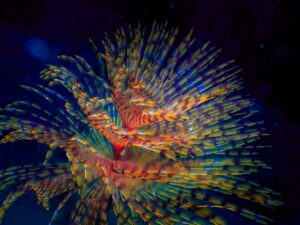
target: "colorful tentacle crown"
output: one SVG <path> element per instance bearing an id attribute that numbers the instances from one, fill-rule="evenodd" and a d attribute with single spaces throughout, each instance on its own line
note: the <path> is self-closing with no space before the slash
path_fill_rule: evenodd
<path id="1" fill-rule="evenodd" d="M 34 101 L 27 100 L 15 101 L 0 110 L 0 129 L 3 134 L 1 144 L 23 140 L 32 140 L 50 147 L 43 162 L 39 165 L 18 166 L 0 171 L 0 191 L 11 190 L 0 209 L 0 220 L 4 219 L 4 212 L 19 197 L 32 189 L 36 194 L 39 202 L 47 209 L 57 207 L 49 224 L 56 224 L 58 217 L 70 202 L 75 203 L 72 207 L 71 217 L 68 224 L 76 225 L 119 224 L 227 224 L 228 214 L 246 217 L 261 224 L 268 224 L 271 220 L 249 205 L 271 207 L 282 205 L 273 191 L 248 180 L 248 175 L 270 167 L 256 157 L 259 150 L 267 146 L 259 145 L 257 140 L 267 134 L 263 127 L 263 123 L 255 121 L 252 116 L 255 112 L 252 100 L 244 96 L 238 74 L 240 70 L 232 60 L 222 64 L 214 62 L 220 51 L 208 43 L 199 49 L 191 47 L 194 41 L 190 32 L 180 43 L 176 38 L 178 29 L 167 29 L 167 24 L 159 25 L 155 23 L 149 33 L 141 28 L 118 29 L 113 40 L 106 38 L 103 42 L 104 51 L 98 49 L 94 43 L 90 41 L 97 58 L 95 64 L 90 64 L 80 56 L 59 56 L 60 65 L 50 65 L 42 71 L 40 84 L 31 86 L 21 85 L 35 96 Z M 59 161 L 54 159 L 56 151 L 64 151 L 67 159 Z M 48 202 L 55 196 L 61 196 L 61 201 L 57 206 Z"/>

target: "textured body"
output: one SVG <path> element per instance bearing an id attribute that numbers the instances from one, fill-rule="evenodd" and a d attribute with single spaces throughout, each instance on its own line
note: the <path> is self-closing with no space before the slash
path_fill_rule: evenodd
<path id="1" fill-rule="evenodd" d="M 63 65 L 51 66 L 41 72 L 41 78 L 48 83 L 22 87 L 39 95 L 42 100 L 36 103 L 29 101 L 16 101 L 4 107 L 1 113 L 0 129 L 5 134 L 1 140 L 1 144 L 22 140 L 32 140 L 50 146 L 42 165 L 10 168 L 0 172 L 0 191 L 9 188 L 13 189 L 4 202 L 0 212 L 0 219 L 4 216 L 5 210 L 21 195 L 32 189 L 36 192 L 39 202 L 48 208 L 50 199 L 59 195 L 64 196 L 51 220 L 55 221 L 57 214 L 71 197 L 75 196 L 77 201 L 70 219 L 70 224 L 78 225 L 109 224 L 107 214 L 111 206 L 119 224 L 226 224 L 221 215 L 229 211 L 266 225 L 272 220 L 244 207 L 246 201 L 267 207 L 273 207 L 281 204 L 275 197 L 276 193 L 269 189 L 247 180 L 247 175 L 257 172 L 261 169 L 269 169 L 268 165 L 256 158 L 256 153 L 266 146 L 257 145 L 256 141 L 266 134 L 261 122 L 254 121 L 251 117 L 254 113 L 252 100 L 245 98 L 241 89 L 241 82 L 237 75 L 240 70 L 232 61 L 217 65 L 214 61 L 220 51 L 206 44 L 200 49 L 192 51 L 191 32 L 180 44 L 175 44 L 177 29 L 168 31 L 167 25 L 154 25 L 148 35 L 139 27 L 135 29 L 130 28 L 127 35 L 123 29 L 117 30 L 114 42 L 107 38 L 103 42 L 105 52 L 101 53 L 91 40 L 98 64 L 97 69 L 92 67 L 80 56 L 60 56 Z M 54 164 L 48 163 L 55 149 L 64 150 L 69 161 Z"/>

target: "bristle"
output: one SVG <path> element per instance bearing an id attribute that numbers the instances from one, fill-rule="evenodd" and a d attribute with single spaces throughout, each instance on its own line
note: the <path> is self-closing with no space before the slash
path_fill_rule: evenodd
<path id="1" fill-rule="evenodd" d="M 135 28 L 118 29 L 112 40 L 107 34 L 102 44 L 103 51 L 90 40 L 99 68 L 95 68 L 85 59 L 77 55 L 73 56 L 61 55 L 59 65 L 49 65 L 40 74 L 44 84 L 20 85 L 36 97 L 34 102 L 28 99 L 13 102 L 0 109 L 0 122 L 1 144 L 25 140 L 35 141 L 48 146 L 43 164 L 34 166 L 13 167 L 0 171 L 0 193 L 7 189 L 11 192 L 4 201 L 0 213 L 0 222 L 7 208 L 20 196 L 32 190 L 36 193 L 38 202 L 48 209 L 52 206 L 50 200 L 57 196 L 64 196 L 55 211 L 50 223 L 54 223 L 71 198 L 76 202 L 71 214 L 70 223 L 76 225 L 88 225 L 109 224 L 115 221 L 119 224 L 192 224 L 196 225 L 203 224 L 222 225 L 227 223 L 225 213 L 230 212 L 262 224 L 269 224 L 271 220 L 252 209 L 247 208 L 249 202 L 254 203 L 260 207 L 272 208 L 282 205 L 277 193 L 268 188 L 246 179 L 250 175 L 272 167 L 258 158 L 258 153 L 268 146 L 257 141 L 268 134 L 262 121 L 256 119 L 255 101 L 245 96 L 239 74 L 241 70 L 232 59 L 222 64 L 216 60 L 221 51 L 211 46 L 208 42 L 198 49 L 192 47 L 195 41 L 190 31 L 177 45 L 176 39 L 179 29 L 168 29 L 167 23 L 161 25 L 154 22 L 149 34 L 140 25 Z M 68 162 L 58 163 L 54 151 L 64 151 Z M 110 214 L 114 214 L 114 219 L 109 222 Z"/>

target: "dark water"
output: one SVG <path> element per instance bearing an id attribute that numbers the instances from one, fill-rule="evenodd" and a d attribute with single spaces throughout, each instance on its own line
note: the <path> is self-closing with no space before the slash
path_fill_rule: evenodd
<path id="1" fill-rule="evenodd" d="M 285 206 L 274 211 L 272 217 L 276 220 L 275 224 L 285 225 L 300 224 L 300 216 L 298 212 L 298 207 L 300 200 L 300 177 L 299 173 L 300 151 L 299 83 L 297 81 L 299 74 L 298 66 L 299 62 L 299 24 L 300 5 L 299 1 L 251 0 L 243 1 L 231 0 L 223 1 L 215 0 L 203 1 L 197 0 L 172 1 L 168 0 L 162 1 L 88 1 L 38 0 L 30 1 L 0 1 L 0 106 L 26 95 L 25 91 L 17 85 L 21 83 L 35 83 L 40 71 L 48 64 L 55 63 L 57 54 L 78 54 L 90 58 L 88 37 L 100 43 L 105 31 L 110 35 L 117 27 L 140 23 L 149 28 L 155 19 L 160 22 L 169 21 L 170 26 L 179 27 L 182 35 L 186 34 L 190 29 L 194 27 L 194 34 L 200 45 L 210 39 L 214 45 L 223 49 L 224 58 L 234 58 L 243 69 L 242 75 L 247 90 L 256 100 L 263 117 L 272 134 L 270 138 L 273 148 L 263 154 L 264 159 L 275 167 L 273 171 L 259 175 L 257 179 L 262 181 L 266 185 L 282 193 Z M 15 203 L 5 218 L 4 225 L 42 225 L 47 224 L 51 217 L 51 212 L 46 212 L 42 207 L 37 205 L 34 194 L 28 194 Z M 44 157 L 45 147 L 29 142 L 0 145 L 0 169 L 15 165 L 20 165 L 39 162 Z M 232 224 L 252 224 L 229 215 L 232 219 Z M 0 195 L 1 201 L 4 195 Z"/>

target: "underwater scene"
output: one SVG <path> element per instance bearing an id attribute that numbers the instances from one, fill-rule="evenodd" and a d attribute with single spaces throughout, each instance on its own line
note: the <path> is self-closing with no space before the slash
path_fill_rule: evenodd
<path id="1" fill-rule="evenodd" d="M 290 1 L 214 1 L 191 0 L 141 1 L 130 0 L 98 1 L 41 0 L 21 1 L 14 0 L 0 4 L 0 188 L 0 225 L 61 225 L 144 224 L 241 225 L 270 224 L 285 225 L 300 224 L 298 209 L 300 185 L 298 171 L 300 141 L 299 98 L 296 84 L 299 50 L 297 28 L 300 4 Z"/>

